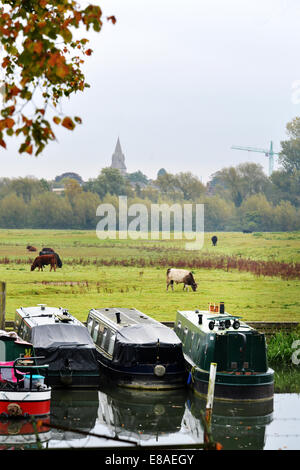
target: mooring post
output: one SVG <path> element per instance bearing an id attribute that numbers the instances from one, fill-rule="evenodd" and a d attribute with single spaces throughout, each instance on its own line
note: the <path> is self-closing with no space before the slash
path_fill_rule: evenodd
<path id="1" fill-rule="evenodd" d="M 6 283 L 0 281 L 0 329 L 4 330 L 5 328 L 5 318 L 6 300 Z"/>
<path id="2" fill-rule="evenodd" d="M 210 368 L 209 380 L 208 387 L 205 418 L 206 422 L 206 427 L 204 435 L 204 442 L 207 442 L 209 439 L 211 423 L 211 419 L 213 406 L 214 397 L 215 381 L 216 375 L 217 363 L 211 363 Z"/>

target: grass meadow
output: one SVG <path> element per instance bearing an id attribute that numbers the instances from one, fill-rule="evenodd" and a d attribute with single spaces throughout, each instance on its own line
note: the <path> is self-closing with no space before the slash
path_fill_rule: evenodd
<path id="1" fill-rule="evenodd" d="M 206 232 L 203 249 L 196 251 L 186 251 L 185 240 L 151 240 L 149 235 L 148 239 L 98 240 L 95 231 L 25 230 L 4 230 L 0 231 L 0 280 L 7 282 L 6 320 L 13 320 L 16 308 L 44 303 L 50 306 L 60 306 L 66 308 L 80 320 L 85 321 L 90 308 L 115 307 L 134 307 L 161 321 L 174 321 L 177 310 L 206 309 L 209 302 L 224 301 L 227 312 L 243 316 L 244 320 L 285 321 L 300 321 L 300 233 L 293 232 L 279 233 L 217 233 L 219 243 L 214 248 L 210 242 L 211 234 Z M 38 251 L 43 247 L 50 247 L 57 251 L 63 262 L 63 267 L 54 272 L 47 266 L 43 272 L 30 271 L 30 266 L 37 253 L 29 253 L 26 249 L 27 244 L 35 246 Z M 184 292 L 181 285 L 175 286 L 174 291 L 166 292 L 166 270 L 170 267 L 185 267 L 193 271 L 198 287 L 197 292 Z"/>

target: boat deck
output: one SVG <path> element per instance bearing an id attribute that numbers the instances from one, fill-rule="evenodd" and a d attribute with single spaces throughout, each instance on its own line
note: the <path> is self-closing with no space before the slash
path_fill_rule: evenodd
<path id="1" fill-rule="evenodd" d="M 82 323 L 74 317 L 68 313 L 65 309 L 53 307 L 49 307 L 42 305 L 34 307 L 22 307 L 16 310 L 20 317 L 26 320 L 31 327 L 45 325 L 54 324 L 60 321 L 65 322 L 71 323 L 75 325 L 82 325 Z"/>
<path id="2" fill-rule="evenodd" d="M 255 330 L 251 327 L 239 319 L 242 317 L 238 316 L 232 315 L 226 312 L 222 314 L 214 312 L 201 310 L 194 310 L 190 311 L 178 311 L 179 316 L 177 319 L 177 326 L 180 321 L 180 315 L 190 322 L 199 329 L 199 326 L 204 333 L 210 333 L 214 332 L 220 334 L 225 334 L 230 331 L 237 331 L 233 326 L 235 320 L 239 321 L 239 326 L 238 331 L 245 332 L 251 330 Z M 209 327 L 210 322 L 215 322 L 215 326 L 213 330 Z M 227 320 L 231 322 L 229 327 L 225 327 L 225 321 Z M 201 317 L 201 323 L 198 321 Z"/>

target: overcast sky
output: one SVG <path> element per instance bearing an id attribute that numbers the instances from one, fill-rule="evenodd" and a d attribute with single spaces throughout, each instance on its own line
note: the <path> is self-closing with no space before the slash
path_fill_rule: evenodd
<path id="1" fill-rule="evenodd" d="M 19 155 L 14 140 L 7 138 L 8 150 L 0 149 L 0 176 L 21 176 L 32 175 L 49 179 L 67 171 L 77 172 L 85 179 L 96 177 L 103 167 L 109 166 L 118 136 L 125 156 L 128 173 L 140 170 L 153 179 L 162 166 L 169 172 L 191 171 L 206 182 L 211 174 L 224 167 L 247 161 L 260 163 L 268 173 L 268 159 L 262 154 L 231 150 L 231 145 L 237 145 L 267 148 L 273 139 L 275 150 L 280 150 L 280 141 L 286 138 L 285 125 L 300 113 L 300 104 L 293 93 L 293 83 L 300 92 L 300 4 L 298 0 L 161 0 L 98 0 L 105 18 L 113 14 L 118 19 L 115 25 L 105 20 L 100 34 L 83 32 L 82 36 L 90 39 L 90 47 L 95 51 L 85 64 L 86 80 L 92 87 L 63 103 L 63 111 L 68 115 L 80 115 L 84 122 L 72 132 L 55 126 L 58 143 L 51 143 L 40 157 Z"/>

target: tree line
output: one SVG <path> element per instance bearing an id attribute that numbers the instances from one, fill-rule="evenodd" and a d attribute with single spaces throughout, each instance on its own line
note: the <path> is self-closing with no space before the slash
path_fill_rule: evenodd
<path id="1" fill-rule="evenodd" d="M 261 165 L 247 162 L 236 166 L 223 168 L 212 175 L 208 183 L 204 185 L 198 177 L 189 172 L 173 174 L 163 169 L 159 171 L 155 180 L 151 180 L 140 171 L 123 175 L 116 169 L 104 167 L 99 175 L 84 182 L 79 175 L 73 173 L 67 174 L 65 178 L 57 177 L 52 181 L 30 177 L 22 178 L 0 178 L 0 228 L 95 229 L 99 219 L 96 215 L 96 209 L 102 203 L 113 204 L 118 213 L 119 196 L 127 196 L 129 205 L 138 203 L 146 205 L 150 214 L 151 203 L 160 204 L 167 203 L 170 207 L 175 204 L 205 204 L 205 231 L 287 231 L 300 230 L 300 117 L 287 124 L 288 140 L 281 142 L 282 150 L 279 157 L 280 168 L 269 177 L 266 176 Z M 64 187 L 63 192 L 59 193 L 52 191 L 58 187 Z"/>

